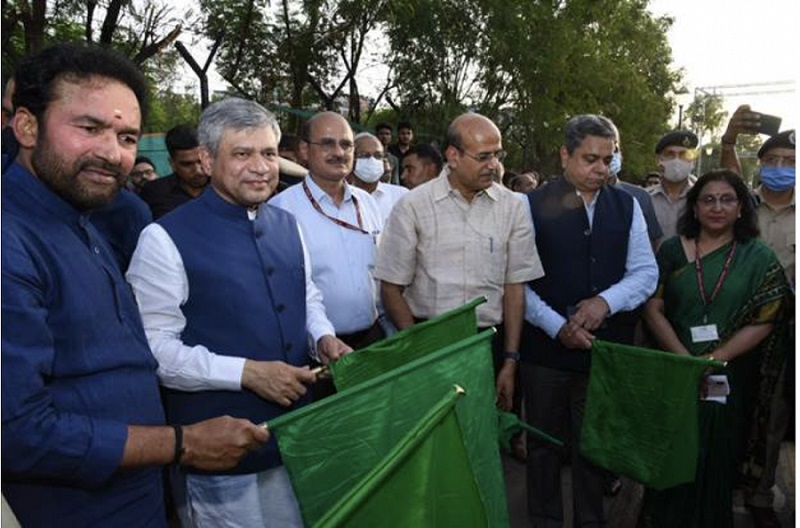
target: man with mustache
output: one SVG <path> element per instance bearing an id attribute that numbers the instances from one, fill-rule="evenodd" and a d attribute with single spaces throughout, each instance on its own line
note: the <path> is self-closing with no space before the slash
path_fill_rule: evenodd
<path id="1" fill-rule="evenodd" d="M 334 112 L 322 112 L 309 119 L 303 127 L 302 137 L 308 145 L 309 175 L 300 183 L 278 194 L 270 203 L 295 215 L 308 246 L 314 282 L 322 292 L 325 308 L 339 338 L 354 349 L 362 348 L 382 338 L 384 333 L 378 321 L 376 286 L 372 275 L 378 237 L 382 229 L 382 216 L 374 199 L 365 191 L 350 185 L 345 181 L 353 168 L 355 145 L 351 128 L 345 118 Z M 318 399 L 333 392 L 332 384 L 324 385 L 318 383 L 314 388 L 314 398 Z M 337 359 L 340 354 L 323 354 L 320 359 L 325 362 Z"/>
<path id="2" fill-rule="evenodd" d="M 268 420 L 307 403 L 307 387 L 317 379 L 309 369 L 309 334 L 321 353 L 335 355 L 349 350 L 334 334 L 310 275 L 310 264 L 294 217 L 266 203 L 277 187 L 279 179 L 278 145 L 281 131 L 273 115 L 255 102 L 231 97 L 210 105 L 201 115 L 198 131 L 203 171 L 211 175 L 210 190 L 144 229 L 127 274 L 137 299 L 150 345 L 159 362 L 158 375 L 165 388 L 167 418 L 177 423 L 188 423 L 221 413 L 260 421 Z M 174 474 L 177 506 L 185 526 L 301 526 L 298 507 L 274 441 L 242 460 L 238 466 L 227 472 L 197 472 L 188 467 L 182 474 Z M 185 483 L 185 497 L 179 494 Z"/>
<path id="3" fill-rule="evenodd" d="M 389 218 L 381 245 L 375 275 L 381 282 L 382 301 L 387 314 L 395 326 L 402 330 L 421 320 L 427 319 L 455 308 L 480 296 L 486 296 L 487 302 L 476 309 L 480 329 L 496 326 L 498 330 L 493 343 L 497 382 L 497 405 L 506 410 L 512 409 L 524 306 L 524 283 L 542 276 L 542 272 L 533 238 L 531 223 L 523 202 L 511 191 L 496 183 L 504 156 L 500 131 L 490 119 L 475 113 L 467 113 L 456 118 L 450 125 L 447 132 L 446 167 L 438 177 L 413 189 L 396 204 Z"/>
<path id="4" fill-rule="evenodd" d="M 107 243 L 90 220 L 93 210 L 113 202 L 133 165 L 146 106 L 146 80 L 132 62 L 105 48 L 73 44 L 54 46 L 26 59 L 18 68 L 13 130 L 21 148 L 15 162 L 2 175 L 2 492 L 22 526 L 166 526 L 160 465 L 181 464 L 207 470 L 230 469 L 251 449 L 267 441 L 269 435 L 248 420 L 223 417 L 183 426 L 165 426 L 155 371 L 157 364 L 149 349 L 136 304 Z"/>
<path id="5" fill-rule="evenodd" d="M 183 204 L 199 196 L 205 189 L 209 181 L 209 175 L 204 171 L 200 158 L 200 147 L 198 143 L 196 127 L 188 124 L 181 124 L 170 129 L 165 135 L 164 139 L 169 155 L 169 163 L 173 170 L 173 174 L 145 183 L 140 192 L 140 196 L 151 208 L 153 218 L 157 219 Z"/>

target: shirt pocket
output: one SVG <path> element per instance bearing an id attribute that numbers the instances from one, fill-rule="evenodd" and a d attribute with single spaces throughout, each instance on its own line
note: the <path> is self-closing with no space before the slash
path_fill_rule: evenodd
<path id="1" fill-rule="evenodd" d="M 478 247 L 476 253 L 476 259 L 473 265 L 480 268 L 478 269 L 476 275 L 488 283 L 494 285 L 502 285 L 505 283 L 506 267 L 506 252 L 505 241 L 501 240 L 495 236 L 479 234 L 477 238 Z"/>

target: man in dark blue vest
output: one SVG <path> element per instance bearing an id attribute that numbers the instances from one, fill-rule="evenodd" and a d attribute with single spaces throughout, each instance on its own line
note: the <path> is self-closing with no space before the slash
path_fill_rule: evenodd
<path id="1" fill-rule="evenodd" d="M 531 424 L 567 440 L 572 472 L 572 486 L 575 526 L 602 526 L 606 523 L 603 508 L 604 474 L 580 455 L 579 442 L 588 382 L 591 343 L 594 338 L 631 344 L 638 315 L 637 309 L 655 290 L 658 273 L 641 208 L 633 197 L 621 190 L 606 184 L 615 147 L 616 129 L 609 119 L 594 115 L 579 115 L 567 122 L 565 144 L 560 148 L 563 176 L 529 195 L 537 247 L 544 267 L 545 276 L 531 282 L 526 291 L 526 322 L 524 326 L 521 373 L 527 418 Z M 562 453 L 550 445 L 528 438 L 528 509 L 533 526 L 563 526 L 563 515 L 560 476 Z"/>
<path id="2" fill-rule="evenodd" d="M 190 423 L 200 416 L 226 414 L 261 423 L 307 403 L 307 386 L 317 378 L 309 369 L 309 333 L 319 353 L 333 359 L 350 349 L 336 338 L 323 306 L 321 295 L 310 279 L 311 266 L 294 216 L 265 203 L 275 190 L 279 182 L 278 147 L 281 132 L 272 114 L 254 102 L 232 98 L 212 104 L 202 114 L 198 130 L 203 167 L 211 176 L 211 186 L 201 195 L 144 229 L 126 276 L 136 295 L 150 346 L 159 362 L 158 375 L 166 389 L 166 414 L 176 423 Z M 298 507 L 274 440 L 226 473 L 186 472 L 174 476 L 178 511 L 185 526 L 302 526 Z"/>

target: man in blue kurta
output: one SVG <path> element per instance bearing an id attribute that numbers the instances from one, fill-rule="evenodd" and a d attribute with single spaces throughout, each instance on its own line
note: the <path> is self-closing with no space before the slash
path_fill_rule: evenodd
<path id="1" fill-rule="evenodd" d="M 253 423 L 226 417 L 184 427 L 165 427 L 155 371 L 157 364 L 149 350 L 136 305 L 107 242 L 90 221 L 92 211 L 113 201 L 133 165 L 145 102 L 146 82 L 134 64 L 110 51 L 92 46 L 60 45 L 25 60 L 16 75 L 14 132 L 21 149 L 2 179 L 2 493 L 23 526 L 166 526 L 159 466 L 175 462 L 210 469 L 231 467 L 251 448 L 266 441 L 269 435 Z"/>
<path id="2" fill-rule="evenodd" d="M 279 182 L 278 153 L 280 130 L 273 116 L 257 103 L 233 97 L 213 104 L 202 113 L 198 130 L 202 163 L 211 177 L 211 185 L 200 197 L 167 214 L 144 230 L 126 275 L 137 297 L 149 343 L 159 362 L 158 375 L 166 390 L 167 417 L 177 423 L 188 423 L 221 413 L 263 422 L 306 403 L 307 386 L 317 379 L 309 368 L 309 334 L 318 352 L 332 360 L 350 349 L 336 338 L 323 306 L 321 295 L 311 279 L 311 268 L 296 221 L 291 214 L 265 203 Z M 184 526 L 302 526 L 296 501 L 273 441 L 227 472 L 196 472 L 174 475 L 176 499 Z"/>
<path id="3" fill-rule="evenodd" d="M 610 341 L 631 343 L 638 315 L 635 310 L 655 291 L 658 273 L 641 208 L 631 195 L 606 183 L 617 137 L 614 124 L 603 116 L 584 115 L 574 117 L 567 123 L 565 142 L 560 151 L 564 176 L 529 194 L 537 248 L 545 271 L 544 277 L 532 281 L 526 292 L 526 322 L 524 326 L 521 374 L 527 417 L 531 424 L 559 437 L 569 439 L 575 526 L 602 526 L 605 522 L 603 507 L 603 474 L 580 454 L 579 441 L 587 390 L 591 342 L 596 337 Z M 560 475 L 562 456 L 553 446 L 530 438 L 528 454 L 528 505 L 532 526 L 561 526 L 563 522 Z"/>

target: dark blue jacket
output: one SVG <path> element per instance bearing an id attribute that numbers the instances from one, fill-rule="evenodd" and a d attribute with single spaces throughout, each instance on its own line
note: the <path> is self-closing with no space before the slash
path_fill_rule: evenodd
<path id="1" fill-rule="evenodd" d="M 181 340 L 188 346 L 202 345 L 217 353 L 263 361 L 282 361 L 297 366 L 308 365 L 308 343 L 306 331 L 305 274 L 303 252 L 294 216 L 267 204 L 260 206 L 256 221 L 250 221 L 245 208 L 226 202 L 210 187 L 198 198 L 167 214 L 159 220 L 179 250 L 188 277 L 189 299 L 182 307 L 187 322 Z M 260 423 L 284 413 L 288 410 L 245 389 L 239 392 L 229 391 L 186 392 L 175 390 L 166 390 L 167 417 L 170 422 L 186 424 L 226 414 Z M 264 449 L 247 456 L 231 473 L 238 474 L 261 471 L 280 463 L 276 444 L 273 438 Z M 293 408 L 307 403 L 303 398 Z"/>
<path id="2" fill-rule="evenodd" d="M 603 187 L 596 201 L 592 227 L 590 228 L 585 208 L 574 187 L 563 177 L 528 195 L 535 229 L 537 247 L 545 272 L 545 276 L 530 283 L 534 291 L 553 309 L 566 319 L 579 301 L 595 296 L 622 279 L 624 275 L 634 206 L 632 197 L 623 191 L 609 186 Z M 525 352 L 523 359 L 546 367 L 587 372 L 590 365 L 590 354 L 585 351 L 568 349 L 557 340 L 551 339 L 545 332 L 526 323 L 523 333 Z M 623 312 L 609 318 L 602 327 L 593 332 L 598 338 L 618 342 L 631 343 L 637 316 L 633 313 Z"/>

